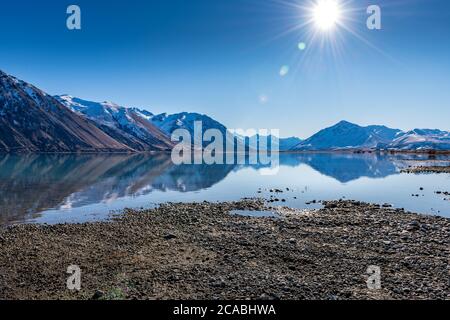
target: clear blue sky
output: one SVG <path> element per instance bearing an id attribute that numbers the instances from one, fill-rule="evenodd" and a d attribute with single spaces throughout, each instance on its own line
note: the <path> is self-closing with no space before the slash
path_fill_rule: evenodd
<path id="1" fill-rule="evenodd" d="M 209 114 L 231 128 L 280 128 L 282 136 L 296 135 L 304 138 L 324 127 L 343 119 L 362 124 L 383 124 L 404 130 L 422 126 L 449 130 L 450 108 L 450 0 L 355 0 L 345 4 L 353 21 L 349 24 L 366 42 L 339 27 L 324 40 L 322 50 L 319 41 L 310 41 L 308 36 L 314 26 L 287 31 L 304 20 L 305 11 L 288 3 L 307 5 L 309 1 L 281 0 L 113 0 L 75 0 L 71 1 L 29 0 L 25 1 L 2 1 L 0 8 L 0 69 L 34 84 L 52 94 L 67 94 L 98 101 L 110 100 L 126 106 L 143 107 L 155 113 L 164 112 L 194 111 Z M 382 9 L 382 31 L 370 31 L 365 26 L 366 6 L 377 3 Z M 82 12 L 82 31 L 69 31 L 66 27 L 66 7 L 71 4 L 80 5 Z M 333 39 L 339 44 L 339 55 L 332 54 L 331 43 Z M 288 65 L 291 71 L 284 77 L 280 77 L 280 67 Z M 297 46 L 303 40 L 308 48 L 302 52 Z M 267 101 L 261 104 L 261 96 L 267 97 Z"/>

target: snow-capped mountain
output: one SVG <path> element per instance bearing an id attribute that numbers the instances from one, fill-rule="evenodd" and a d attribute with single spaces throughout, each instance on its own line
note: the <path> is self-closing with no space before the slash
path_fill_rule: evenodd
<path id="1" fill-rule="evenodd" d="M 94 123 L 80 116 L 66 108 L 54 98 L 32 85 L 0 71 L 0 152 L 7 152 L 126 152 L 133 151 L 130 147 L 116 140 L 95 126 Z"/>
<path id="2" fill-rule="evenodd" d="M 111 102 L 94 102 L 85 100 L 67 95 L 55 96 L 55 98 L 72 111 L 95 122 L 99 128 L 117 140 L 125 144 L 138 151 L 170 150 L 173 144 L 167 135 L 148 120 L 154 115 L 147 111 L 136 108 L 129 108 L 123 107 Z"/>
<path id="3" fill-rule="evenodd" d="M 331 127 L 324 129 L 293 147 L 292 150 L 305 151 L 317 151 L 347 149 L 367 149 L 376 148 L 381 145 L 387 145 L 392 142 L 395 138 L 402 134 L 402 131 L 397 129 L 393 129 L 383 126 L 371 126 L 363 127 L 346 121 L 342 121 Z"/>
<path id="4" fill-rule="evenodd" d="M 178 129 L 186 129 L 190 134 L 192 139 L 191 143 L 196 143 L 205 147 L 212 142 L 202 140 L 200 136 L 196 136 L 195 129 L 195 122 L 201 122 L 201 129 L 203 133 L 209 129 L 218 129 L 227 140 L 233 139 L 233 137 L 226 127 L 221 123 L 204 114 L 184 112 L 183 113 L 171 114 L 164 113 L 147 118 L 150 122 L 159 128 L 168 135 L 171 136 L 174 131 Z M 236 137 L 235 143 L 239 143 L 240 138 Z M 228 141 L 224 141 L 225 144 Z"/>
<path id="5" fill-rule="evenodd" d="M 450 150 L 450 132 L 433 129 L 416 129 L 411 131 L 410 131 L 403 134 L 398 137 L 392 142 L 387 146 L 387 149 L 402 150 Z"/>

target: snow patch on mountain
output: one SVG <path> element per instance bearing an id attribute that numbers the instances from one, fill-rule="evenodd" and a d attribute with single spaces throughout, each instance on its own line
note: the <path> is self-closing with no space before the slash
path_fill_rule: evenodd
<path id="1" fill-rule="evenodd" d="M 185 129 L 189 131 L 192 136 L 194 133 L 194 126 L 195 122 L 201 122 L 203 131 L 210 129 L 217 129 L 223 133 L 227 133 L 227 129 L 224 125 L 208 116 L 197 113 L 182 112 L 182 113 L 173 114 L 169 115 L 167 113 L 163 113 L 155 116 L 150 119 L 151 122 L 157 126 L 166 133 L 170 135 L 177 129 Z"/>
<path id="2" fill-rule="evenodd" d="M 446 131 L 442 131 L 437 129 L 414 129 L 398 137 L 387 146 L 387 149 L 404 150 L 450 150 L 450 132 Z"/>

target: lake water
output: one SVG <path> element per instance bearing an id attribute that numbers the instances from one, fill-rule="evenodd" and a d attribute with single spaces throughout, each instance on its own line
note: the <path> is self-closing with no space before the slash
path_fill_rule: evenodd
<path id="1" fill-rule="evenodd" d="M 421 162 L 427 156 L 358 154 L 311 154 L 280 154 L 280 171 L 274 176 L 261 175 L 261 167 L 246 165 L 173 165 L 169 154 L 147 155 L 142 154 L 130 155 L 0 155 L 0 225 L 27 222 L 49 223 L 93 221 L 108 218 L 111 212 L 127 208 L 148 208 L 163 202 L 222 201 L 259 196 L 270 197 L 270 189 L 281 189 L 285 191 L 276 197 L 287 201 L 279 204 L 303 209 L 310 208 L 319 208 L 320 204 L 306 204 L 314 200 L 332 200 L 342 198 L 378 203 L 389 203 L 396 207 L 415 212 L 450 217 L 450 200 L 443 200 L 446 196 L 434 193 L 438 191 L 450 191 L 450 174 L 422 174 L 416 175 L 399 173 L 401 169 Z M 443 157 L 440 163 L 450 163 L 450 159 Z M 261 187 L 262 193 L 257 193 Z"/>

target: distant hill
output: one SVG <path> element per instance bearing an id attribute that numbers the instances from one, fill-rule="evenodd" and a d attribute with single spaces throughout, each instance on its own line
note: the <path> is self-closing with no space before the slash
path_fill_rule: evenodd
<path id="1" fill-rule="evenodd" d="M 291 151 L 326 151 L 349 150 L 362 150 L 366 149 L 377 150 L 407 150 L 411 151 L 430 150 L 450 150 L 450 133 L 447 131 L 443 131 L 435 129 L 417 129 L 407 132 L 382 126 L 375 125 L 364 127 L 345 121 L 341 121 L 334 126 L 324 129 L 293 147 Z"/>
<path id="2" fill-rule="evenodd" d="M 272 148 L 278 148 L 279 151 L 288 151 L 303 141 L 299 138 L 295 137 L 283 138 L 276 137 L 271 135 L 267 136 L 262 136 L 258 134 L 251 137 L 245 137 L 246 145 L 248 146 L 256 140 L 258 145 L 258 149 L 264 149 L 271 150 Z M 275 145 L 272 147 L 272 140 Z"/>
<path id="3" fill-rule="evenodd" d="M 396 129 L 391 129 L 384 126 L 373 126 L 363 127 L 346 121 L 342 121 L 333 126 L 322 130 L 292 148 L 292 150 L 307 151 L 337 150 L 348 149 L 375 148 L 380 145 L 386 145 L 392 142 L 403 131 Z"/>

